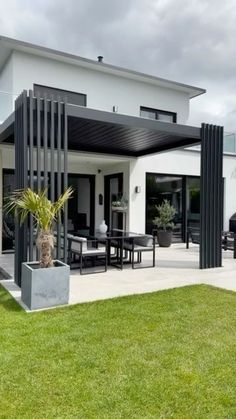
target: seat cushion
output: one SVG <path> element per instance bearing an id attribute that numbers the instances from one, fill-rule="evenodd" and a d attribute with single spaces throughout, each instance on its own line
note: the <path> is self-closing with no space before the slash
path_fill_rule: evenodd
<path id="1" fill-rule="evenodd" d="M 132 247 L 132 244 L 130 243 L 125 243 L 124 246 L 124 250 L 127 250 L 132 251 L 132 249 L 133 249 L 135 253 L 136 252 L 141 251 L 139 252 L 143 251 L 147 251 L 149 250 L 151 251 L 153 250 L 153 246 L 143 246 L 135 244 L 134 245 L 134 249 Z"/>
<path id="2" fill-rule="evenodd" d="M 82 244 L 82 252 L 87 251 L 87 239 L 83 237 L 73 236 L 73 239 L 71 241 L 71 251 L 76 253 L 80 253 L 81 251 L 81 242 Z"/>
<path id="3" fill-rule="evenodd" d="M 104 256 L 106 253 L 105 249 L 89 248 L 88 249 L 84 251 L 83 249 L 82 253 L 83 255 L 88 256 L 100 256 L 98 255 Z"/>
<path id="4" fill-rule="evenodd" d="M 153 236 L 149 235 L 146 235 L 142 237 L 135 238 L 134 243 L 137 245 L 145 247 L 152 247 L 153 245 Z"/>

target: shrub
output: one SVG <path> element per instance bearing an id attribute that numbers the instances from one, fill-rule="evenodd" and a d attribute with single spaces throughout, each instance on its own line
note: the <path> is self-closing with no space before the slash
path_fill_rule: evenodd
<path id="1" fill-rule="evenodd" d="M 170 204 L 170 202 L 169 201 L 165 199 L 162 203 L 161 205 L 156 206 L 156 210 L 158 211 L 158 216 L 154 218 L 153 223 L 153 224 L 157 226 L 157 228 L 165 230 L 174 228 L 173 218 L 176 213 L 176 210 L 174 206 Z"/>

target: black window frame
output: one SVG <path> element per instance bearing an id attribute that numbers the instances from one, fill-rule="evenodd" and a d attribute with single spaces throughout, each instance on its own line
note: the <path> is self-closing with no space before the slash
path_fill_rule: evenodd
<path id="1" fill-rule="evenodd" d="M 187 195 L 188 179 L 192 178 L 196 178 L 200 180 L 200 175 L 186 175 L 173 173 L 147 172 L 145 174 L 145 192 L 146 196 L 145 211 L 145 232 L 148 233 L 147 230 L 147 213 L 148 207 L 147 209 L 148 204 L 147 199 L 147 176 L 151 175 L 152 176 L 161 176 L 178 177 L 182 179 L 182 223 L 181 230 L 182 241 L 186 243 L 187 235 L 188 222 L 187 209 L 187 201 L 186 197 Z"/>
<path id="2" fill-rule="evenodd" d="M 34 82 L 33 88 L 35 96 L 37 93 L 37 88 L 39 88 L 48 89 L 49 91 L 47 96 L 50 100 L 53 95 L 53 91 L 58 93 L 56 100 L 60 97 L 60 92 L 61 94 L 61 98 L 63 101 L 66 96 L 66 94 L 69 94 L 76 95 L 84 99 L 84 104 L 80 104 L 80 105 L 75 103 L 67 102 L 76 106 L 82 106 L 87 107 L 87 95 L 83 93 L 67 90 L 57 88 L 52 86 L 48 86 L 35 83 Z M 46 97 L 42 95 L 40 97 L 44 98 Z"/>
<path id="3" fill-rule="evenodd" d="M 140 106 L 140 115 L 142 118 L 141 113 L 143 111 L 144 111 L 156 114 L 155 115 L 155 120 L 159 120 L 158 118 L 158 114 L 166 115 L 171 116 L 173 117 L 173 121 L 170 123 L 177 123 L 177 113 L 175 112 L 168 111 L 159 109 L 151 108 L 143 106 Z M 160 121 L 163 122 L 165 121 Z"/>

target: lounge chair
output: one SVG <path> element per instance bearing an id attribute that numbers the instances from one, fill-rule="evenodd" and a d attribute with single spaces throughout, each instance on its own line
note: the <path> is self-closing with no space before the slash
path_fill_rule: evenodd
<path id="1" fill-rule="evenodd" d="M 136 237 L 128 240 L 124 239 L 124 250 L 128 251 L 129 253 L 130 260 L 132 264 L 132 268 L 135 269 L 145 268 L 150 267 L 155 267 L 155 238 L 151 235 L 143 235 L 145 236 Z M 149 266 L 134 266 L 141 263 L 142 259 L 142 253 L 144 252 L 152 252 L 153 255 L 152 260 L 152 264 Z M 137 260 L 135 263 L 135 253 L 137 256 Z"/>
<path id="2" fill-rule="evenodd" d="M 76 261 L 76 257 L 79 257 L 79 264 L 80 274 L 82 275 L 94 273 L 101 273 L 107 271 L 107 245 L 105 242 L 105 247 L 99 248 L 99 244 L 97 240 L 88 240 L 83 237 L 79 237 L 71 235 L 68 235 L 68 262 L 71 268 L 72 263 Z M 86 259 L 89 259 L 93 261 L 93 265 L 95 265 L 96 260 L 104 259 L 104 270 L 96 270 L 85 271 L 83 268 L 83 261 L 84 263 L 84 268 L 86 265 Z"/>

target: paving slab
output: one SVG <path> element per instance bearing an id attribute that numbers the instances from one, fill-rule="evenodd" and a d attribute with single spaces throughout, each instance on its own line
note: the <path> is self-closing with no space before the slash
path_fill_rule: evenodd
<path id="1" fill-rule="evenodd" d="M 190 249 L 186 249 L 184 244 L 174 244 L 169 248 L 156 248 L 156 268 L 139 269 L 133 270 L 129 265 L 125 265 L 123 271 L 110 267 L 106 273 L 95 274 L 80 276 L 77 270 L 71 271 L 70 282 L 70 295 L 69 304 L 74 304 L 106 299 L 122 296 L 152 292 L 189 285 L 198 284 L 206 284 L 222 288 L 229 290 L 236 291 L 236 259 L 233 259 L 233 253 L 230 251 L 223 252 L 223 266 L 219 268 L 199 270 L 199 247 L 196 245 L 190 245 Z M 2 280 L 0 282 L 23 307 L 26 308 L 21 301 L 21 292 L 12 279 L 10 280 Z M 13 276 L 14 260 L 14 255 L 2 255 L 0 258 L 0 265 L 9 273 Z M 144 253 L 143 264 L 148 264 L 151 260 L 151 255 Z"/>

